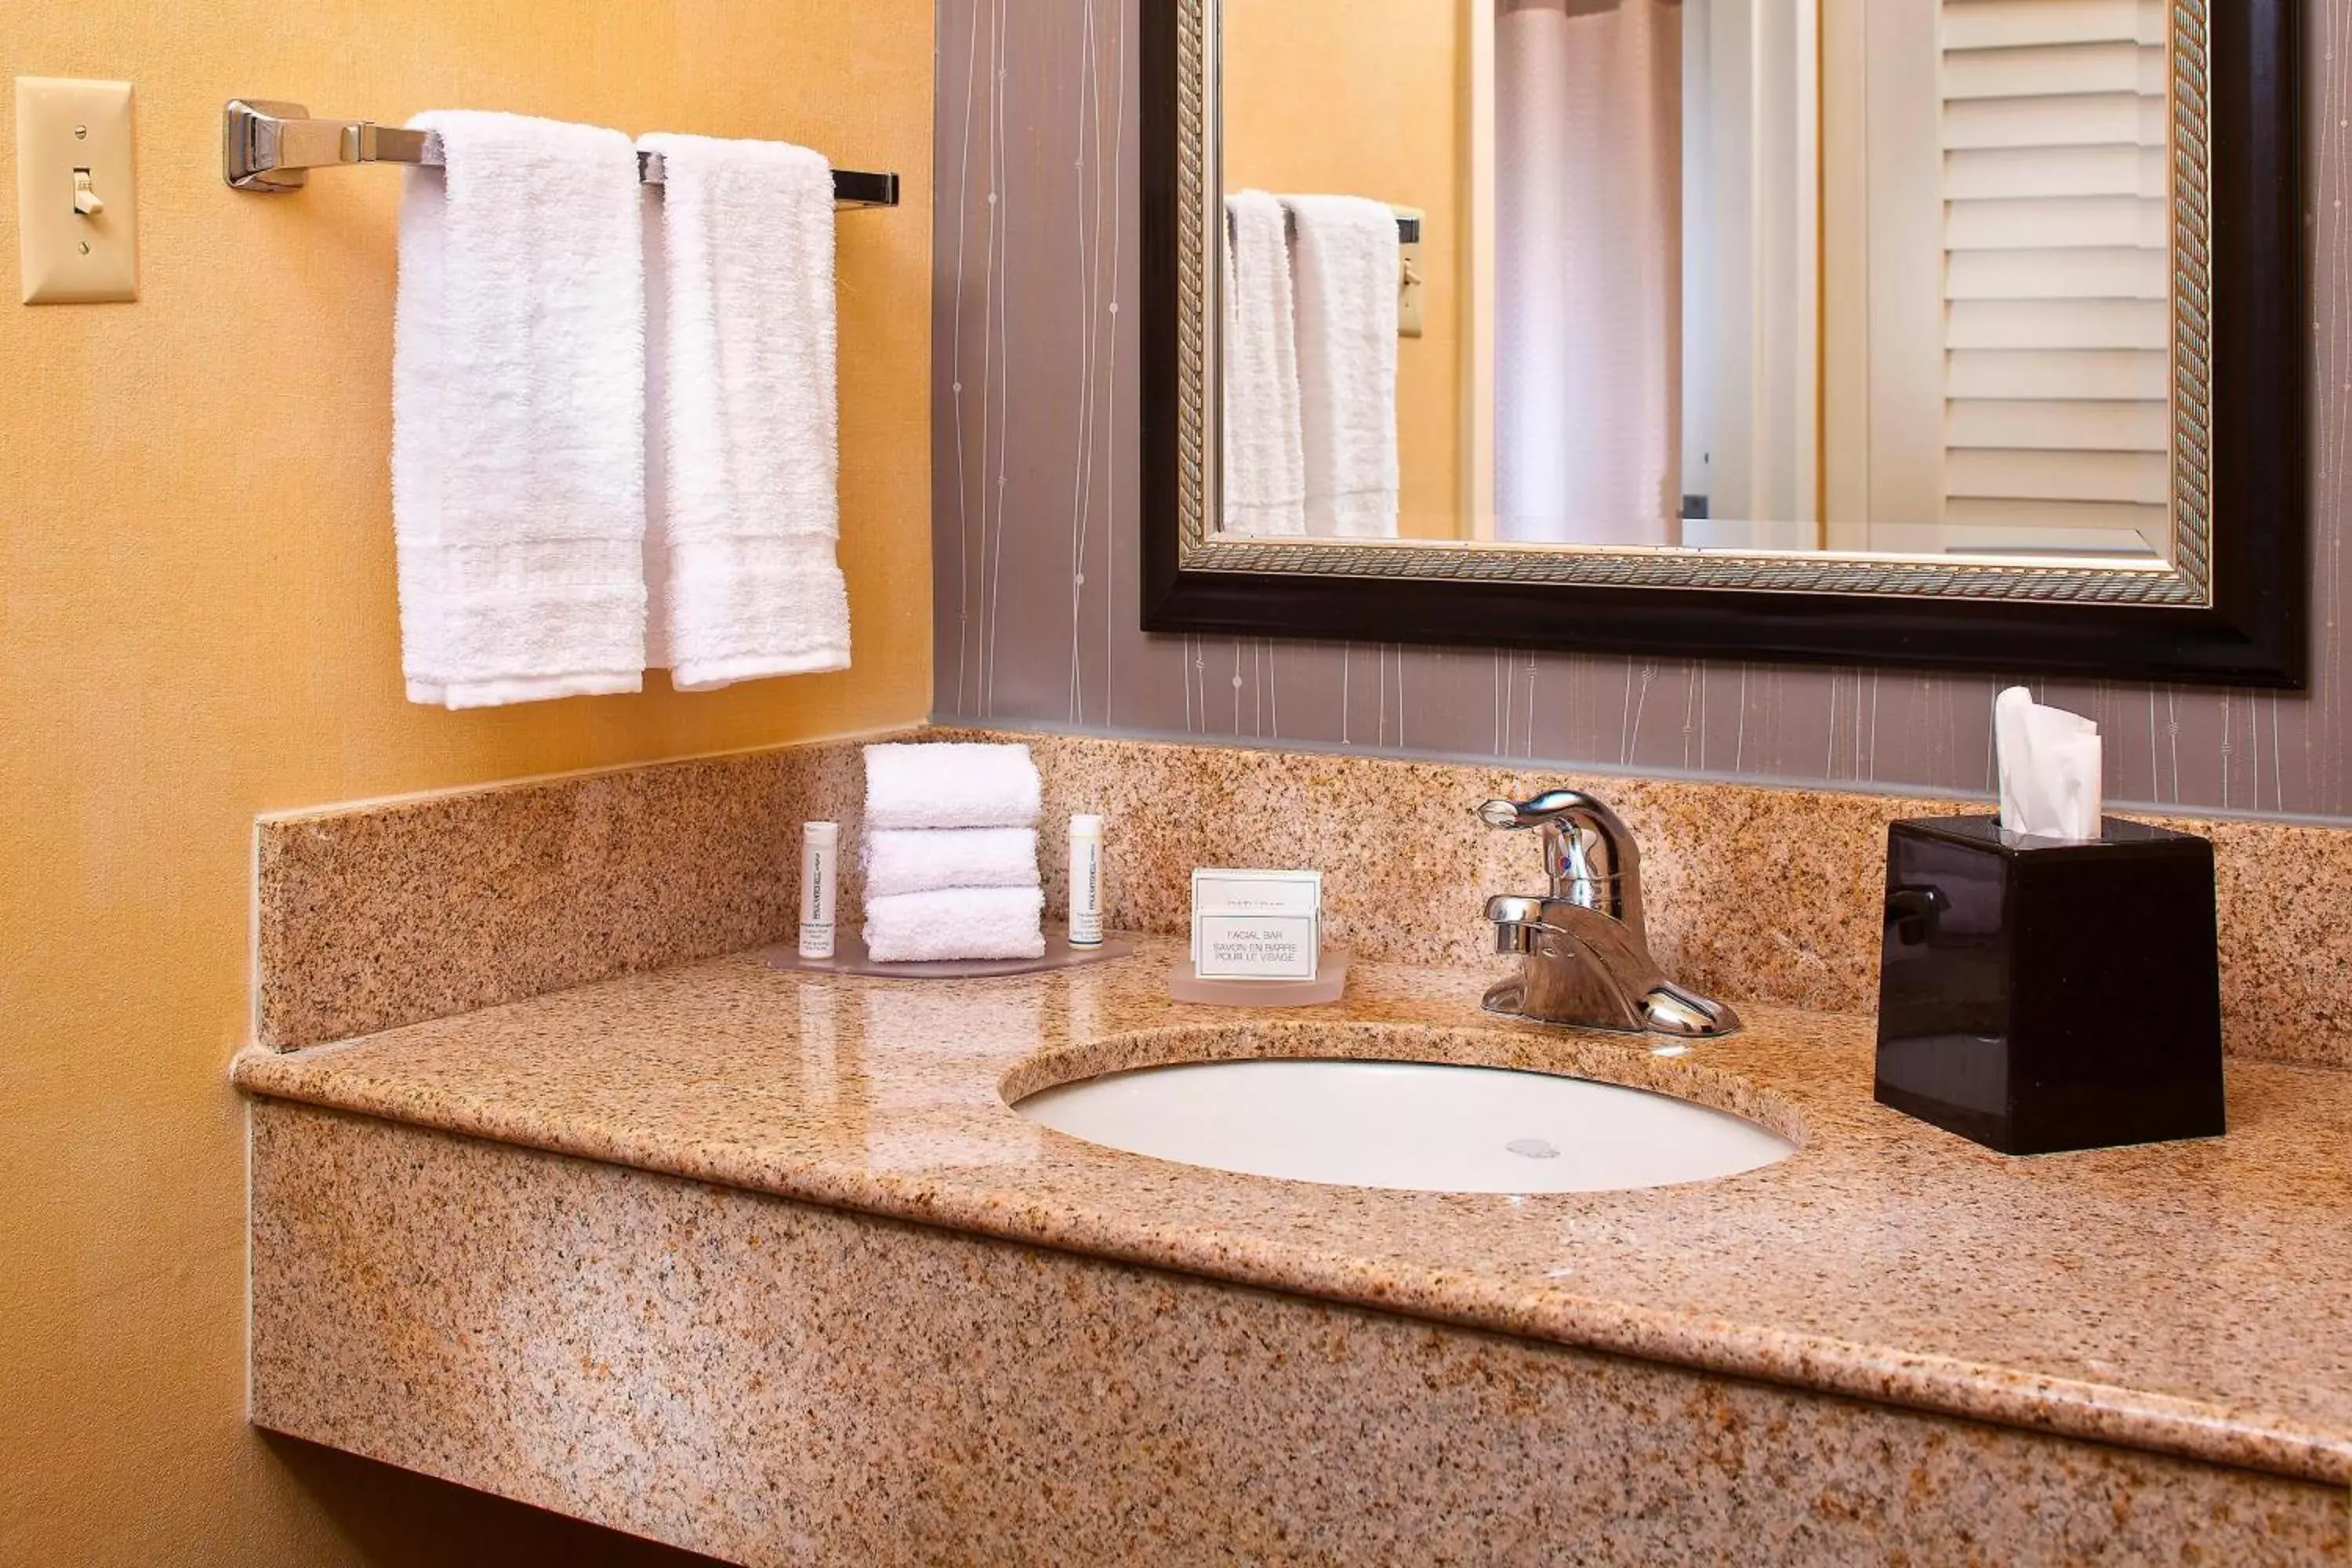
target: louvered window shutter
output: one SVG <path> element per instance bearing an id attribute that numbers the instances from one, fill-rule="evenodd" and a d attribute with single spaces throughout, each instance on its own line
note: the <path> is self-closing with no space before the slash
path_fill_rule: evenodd
<path id="1" fill-rule="evenodd" d="M 2166 23 L 2160 0 L 1943 0 L 1939 15 L 1945 289 L 1945 527 L 1954 541 L 2022 533 L 2072 545 L 2129 550 L 2134 533 L 2160 552 L 2168 537 L 2168 237 Z"/>

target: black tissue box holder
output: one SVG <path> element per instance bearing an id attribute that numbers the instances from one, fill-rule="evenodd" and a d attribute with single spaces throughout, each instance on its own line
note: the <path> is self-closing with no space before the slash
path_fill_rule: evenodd
<path id="1" fill-rule="evenodd" d="M 2105 818 L 2100 840 L 2074 843 L 2009 833 L 1989 816 L 1897 820 L 1889 828 L 1875 1081 L 1877 1101 L 2008 1154 L 2030 1154 L 2219 1135 L 2225 1131 L 2213 858 L 2209 840 L 2123 819 Z"/>

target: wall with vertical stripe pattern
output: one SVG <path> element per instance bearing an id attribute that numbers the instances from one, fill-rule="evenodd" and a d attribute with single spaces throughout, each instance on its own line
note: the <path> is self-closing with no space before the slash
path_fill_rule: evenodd
<path id="1" fill-rule="evenodd" d="M 1136 0 L 972 0 L 940 6 L 934 311 L 935 712 L 940 719 L 1559 763 L 1564 766 L 1911 791 L 1986 792 L 1991 784 L 1990 709 L 2002 680 L 1906 671 L 1143 635 L 1138 630 Z M 2309 6 L 2309 205 L 2313 256 L 2315 684 L 2308 697 L 2115 683 L 2032 682 L 2042 697 L 2095 717 L 2107 737 L 2109 797 L 2119 804 L 2352 820 L 2352 660 L 2341 621 L 2352 590 L 2352 0 L 2314 0 Z"/>

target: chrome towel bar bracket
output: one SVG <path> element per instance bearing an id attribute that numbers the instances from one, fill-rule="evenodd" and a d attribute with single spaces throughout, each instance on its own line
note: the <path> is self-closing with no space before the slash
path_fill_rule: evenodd
<path id="1" fill-rule="evenodd" d="M 281 100 L 230 100 L 223 112 L 223 175 L 234 189 L 285 195 L 301 189 L 310 169 L 375 163 L 438 166 L 443 161 L 438 138 L 427 132 L 362 121 L 311 119 L 302 105 Z M 893 207 L 899 204 L 899 176 L 896 174 L 835 169 L 833 174 L 836 205 L 855 207 Z M 639 153 L 639 177 L 645 184 L 662 184 L 663 173 L 658 154 Z"/>

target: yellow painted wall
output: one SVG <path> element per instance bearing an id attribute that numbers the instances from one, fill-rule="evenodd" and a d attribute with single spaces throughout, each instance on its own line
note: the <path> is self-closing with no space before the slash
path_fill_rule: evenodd
<path id="1" fill-rule="evenodd" d="M 242 1426 L 243 1138 L 226 1064 L 247 1035 L 249 823 L 268 809 L 719 750 L 919 720 L 929 704 L 929 349 L 931 0 L 209 0 L 198 5 L 0 0 L 0 73 L 125 78 L 135 82 L 142 238 L 141 301 L 97 307 L 16 307 L 13 109 L 0 112 L 0 1563 L 196 1563 L 584 1560 L 579 1539 L 455 1489 L 262 1441 Z M 648 693 L 458 715 L 406 705 L 400 689 L 386 465 L 395 171 L 330 171 L 292 198 L 232 194 L 218 179 L 219 106 L 238 94 L 306 100 L 314 111 L 396 120 L 428 106 L 501 108 L 617 125 L 788 138 L 906 178 L 904 206 L 840 219 L 844 547 L 855 626 L 856 669 L 701 696 Z"/>
<path id="2" fill-rule="evenodd" d="M 1469 208 L 1462 152 L 1464 24 L 1459 6 L 1428 0 L 1225 0 L 1222 6 L 1224 188 L 1349 194 L 1424 210 L 1424 336 L 1401 340 L 1399 359 L 1400 531 L 1408 537 L 1459 538 L 1463 303 L 1459 258 L 1467 251 Z"/>

